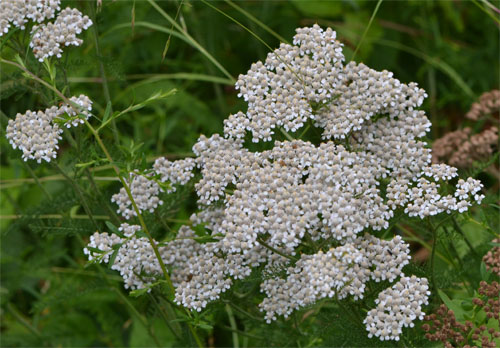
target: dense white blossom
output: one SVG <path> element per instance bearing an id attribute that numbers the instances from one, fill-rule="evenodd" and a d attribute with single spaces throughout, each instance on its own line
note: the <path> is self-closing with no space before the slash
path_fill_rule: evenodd
<path id="1" fill-rule="evenodd" d="M 77 46 L 81 45 L 83 41 L 75 36 L 92 26 L 92 22 L 88 16 L 84 16 L 80 11 L 74 8 L 64 8 L 56 17 L 56 13 L 60 10 L 60 0 L 0 0 L 0 36 L 6 34 L 12 25 L 24 31 L 29 20 L 39 24 L 32 26 L 30 46 L 36 58 L 42 63 L 46 58 L 53 56 L 60 58 L 64 47 L 71 45 Z M 45 23 L 44 21 L 55 17 L 55 21 Z"/>
<path id="2" fill-rule="evenodd" d="M 169 182 L 172 184 L 186 185 L 194 176 L 193 170 L 195 166 L 194 159 L 190 158 L 174 161 L 173 162 L 163 157 L 156 159 L 153 168 L 156 174 L 160 175 L 161 179 L 160 178 L 161 182 Z M 166 191 L 168 192 L 175 192 L 176 188 L 173 186 Z"/>
<path id="3" fill-rule="evenodd" d="M 303 255 L 294 266 L 287 269 L 287 279 L 277 278 L 269 278 L 262 283 L 261 288 L 267 296 L 260 305 L 261 309 L 266 312 L 265 318 L 268 322 L 277 319 L 277 315 L 289 316 L 294 309 L 313 304 L 322 298 L 331 298 L 342 299 L 350 295 L 355 299 L 363 298 L 366 282 L 372 279 L 377 281 L 386 280 L 392 281 L 400 275 L 402 269 L 409 261 L 409 247 L 399 236 L 390 241 L 381 240 L 369 235 L 365 235 L 349 243 L 332 249 L 325 253 L 321 251 L 312 255 Z"/>
<path id="4" fill-rule="evenodd" d="M 83 40 L 75 37 L 93 24 L 88 16 L 83 16 L 81 12 L 74 8 L 66 8 L 59 13 L 55 21 L 45 24 L 35 25 L 32 30 L 32 38 L 30 45 L 36 58 L 41 62 L 47 58 L 53 56 L 61 58 L 63 47 L 71 45 L 78 46 L 82 44 Z"/>
<path id="5" fill-rule="evenodd" d="M 421 311 L 423 305 L 428 305 L 428 297 L 430 294 L 427 279 L 412 276 L 410 277 L 403 277 L 391 287 L 379 293 L 378 297 L 375 301 L 376 307 L 368 312 L 367 316 L 364 321 L 367 331 L 369 332 L 368 337 L 376 336 L 383 340 L 394 340 L 398 341 L 404 327 L 414 327 L 413 321 L 416 319 L 423 320 L 425 313 Z"/>
<path id="6" fill-rule="evenodd" d="M 138 210 L 141 213 L 145 211 L 153 212 L 158 206 L 163 204 L 163 200 L 160 200 L 159 195 L 163 190 L 157 182 L 152 178 L 153 174 L 151 173 L 146 173 L 132 172 L 126 181 Z M 123 186 L 118 193 L 113 195 L 111 201 L 117 204 L 118 208 L 117 212 L 127 219 L 137 215 L 126 189 Z"/>
<path id="7" fill-rule="evenodd" d="M 20 29 L 24 30 L 27 22 L 31 20 L 37 23 L 41 23 L 45 20 L 54 18 L 56 11 L 60 11 L 60 0 L 0 0 L 0 36 L 7 34 L 12 24 Z"/>
<path id="8" fill-rule="evenodd" d="M 427 303 L 427 279 L 405 276 L 402 269 L 410 260 L 408 245 L 398 235 L 387 241 L 375 237 L 368 232 L 387 229 L 396 209 L 422 218 L 443 212 L 464 211 L 474 202 L 481 202 L 481 183 L 475 179 L 458 180 L 455 192 L 444 192 L 446 181 L 457 177 L 457 169 L 444 165 L 431 165 L 431 151 L 423 139 L 431 125 L 424 112 L 418 109 L 427 94 L 414 83 L 404 84 L 385 71 L 379 72 L 353 62 L 343 65 L 342 46 L 331 29 L 323 30 L 317 25 L 310 28 L 298 28 L 292 45 L 283 44 L 268 55 L 265 61 L 253 64 L 246 75 L 240 75 L 236 84 L 241 96 L 248 102 L 248 110 L 231 115 L 224 120 L 224 135 L 201 136 L 193 147 L 195 158 L 172 162 L 163 158 L 156 161 L 151 172 L 161 183 L 184 184 L 192 178 L 194 165 L 202 174 L 195 186 L 200 211 L 191 217 L 191 224 L 204 226 L 212 242 L 199 244 L 192 228 L 183 225 L 174 241 L 159 244 L 165 263 L 171 266 L 171 276 L 176 289 L 175 302 L 193 310 L 200 311 L 230 288 L 234 281 L 249 276 L 255 267 L 263 266 L 264 279 L 260 289 L 266 296 L 260 305 L 267 321 L 290 315 L 294 310 L 311 305 L 325 297 L 363 299 L 367 281 L 397 283 L 380 293 L 376 308 L 369 312 L 365 322 L 370 335 L 384 339 L 398 339 L 402 327 L 411 326 L 413 320 L 422 317 L 421 306 Z M 302 131 L 306 123 L 322 129 L 322 141 L 318 144 L 298 139 L 279 142 L 277 132 Z M 134 195 L 146 210 L 154 209 L 159 190 L 146 177 L 145 190 Z M 254 142 L 275 140 L 267 150 L 254 152 L 244 147 L 247 131 Z M 137 255 L 138 249 L 126 247 L 134 255 L 130 265 L 137 274 L 142 268 L 137 261 L 148 257 Z M 130 201 L 126 198 L 119 200 L 121 212 L 130 207 Z M 127 273 L 127 286 L 138 287 L 137 282 Z M 147 270 L 155 262 L 148 259 Z M 141 252 L 152 252 L 145 245 Z"/>
<path id="9" fill-rule="evenodd" d="M 35 159 L 39 163 L 43 160 L 49 162 L 57 156 L 58 143 L 61 138 L 61 134 L 63 131 L 60 126 L 70 127 L 79 125 L 85 119 L 89 118 L 92 107 L 92 103 L 88 97 L 83 94 L 78 97 L 73 97 L 69 100 L 81 108 L 75 111 L 76 106 L 64 104 L 61 107 L 53 106 L 42 111 L 27 111 L 23 114 L 18 113 L 14 120 L 9 120 L 6 130 L 6 136 L 10 143 L 14 149 L 19 149 L 23 152 L 22 157 L 26 162 L 29 159 Z"/>
<path id="10" fill-rule="evenodd" d="M 90 111 L 92 110 L 92 101 L 88 97 L 84 95 L 80 95 L 79 97 L 71 97 L 69 101 L 76 105 L 71 105 L 63 104 L 60 109 L 61 114 L 66 114 L 67 116 L 64 120 L 64 125 L 68 128 L 72 127 L 76 127 L 81 124 L 83 124 L 85 120 L 89 119 L 91 115 Z"/>
<path id="11" fill-rule="evenodd" d="M 174 161 L 170 161 L 163 157 L 156 159 L 152 169 L 142 173 L 136 172 L 131 172 L 127 182 L 134 200 L 140 213 L 147 211 L 152 213 L 158 206 L 164 203 L 159 197 L 162 192 L 172 193 L 176 191 L 175 184 L 186 185 L 194 175 L 193 170 L 195 166 L 194 159 L 190 158 Z M 113 195 L 111 201 L 117 204 L 118 208 L 117 212 L 127 219 L 137 215 L 126 189 L 123 186 L 118 193 Z M 162 185 L 162 183 L 168 183 L 168 185 Z"/>

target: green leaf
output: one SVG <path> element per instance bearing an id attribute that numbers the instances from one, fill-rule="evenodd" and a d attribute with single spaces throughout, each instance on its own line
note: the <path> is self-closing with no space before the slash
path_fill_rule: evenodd
<path id="1" fill-rule="evenodd" d="M 132 297 L 138 297 L 143 295 L 147 293 L 147 291 L 151 288 L 147 287 L 145 288 L 137 289 L 130 292 L 129 295 Z"/>
<path id="2" fill-rule="evenodd" d="M 208 324 L 209 323 L 203 322 L 201 323 L 197 323 L 196 326 L 202 329 L 209 330 L 213 329 L 213 326 Z"/>
<path id="3" fill-rule="evenodd" d="M 108 101 L 106 107 L 104 115 L 102 122 L 103 123 L 105 123 L 108 119 L 110 117 L 111 113 L 112 106 L 110 101 Z"/>
<path id="4" fill-rule="evenodd" d="M 165 58 L 169 48 L 171 40 L 171 36 L 170 34 L 166 42 L 162 55 L 162 62 L 163 62 Z"/>
<path id="5" fill-rule="evenodd" d="M 92 161 L 83 163 L 79 163 L 75 164 L 75 167 L 78 168 L 84 169 L 96 163 L 96 161 L 94 160 Z"/>
<path id="6" fill-rule="evenodd" d="M 204 244 L 202 243 L 216 242 L 220 240 L 215 238 L 214 238 L 211 236 L 206 236 L 202 237 L 197 237 L 193 239 L 199 243 Z"/>
<path id="7" fill-rule="evenodd" d="M 93 247 L 87 246 L 86 248 L 90 251 L 97 253 L 103 253 L 105 252 L 101 250 Z"/>
<path id="8" fill-rule="evenodd" d="M 113 265 L 119 251 L 119 248 L 116 248 L 113 252 L 109 260 L 108 265 L 108 267 L 110 270 Z M 114 245 L 113 248 L 115 247 Z"/>
<path id="9" fill-rule="evenodd" d="M 114 225 L 110 222 L 109 221 L 105 221 L 105 225 L 107 226 L 110 231 L 111 232 L 123 238 L 125 238 L 124 234 Z"/>
<path id="10" fill-rule="evenodd" d="M 469 313 L 469 312 L 464 310 L 461 305 L 460 300 L 451 300 L 442 290 L 438 289 L 438 293 L 440 297 L 447 307 L 453 311 L 455 316 L 457 320 L 463 322 L 466 314 L 470 316 L 473 313 Z"/>
<path id="11" fill-rule="evenodd" d="M 480 271 L 481 279 L 487 281 L 489 280 L 491 273 L 486 268 L 486 266 L 484 262 L 481 262 L 480 269 Z"/>
<path id="12" fill-rule="evenodd" d="M 205 226 L 205 223 L 201 223 L 194 226 L 192 226 L 192 228 L 197 236 L 204 237 L 208 234 L 208 231 Z"/>
<path id="13" fill-rule="evenodd" d="M 24 67 L 25 67 L 25 65 L 22 59 L 19 54 L 16 54 L 14 58 L 15 58 L 15 59 L 18 63 L 19 64 Z M 29 75 L 28 76 L 31 78 Z"/>

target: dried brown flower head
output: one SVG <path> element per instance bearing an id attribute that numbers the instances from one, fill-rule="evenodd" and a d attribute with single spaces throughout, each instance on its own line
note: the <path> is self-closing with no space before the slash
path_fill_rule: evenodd
<path id="1" fill-rule="evenodd" d="M 472 120 L 478 120 L 481 116 L 500 110 L 500 90 L 491 90 L 493 91 L 486 92 L 481 95 L 478 102 L 473 104 L 470 109 L 466 116 L 468 118 Z"/>
<path id="2" fill-rule="evenodd" d="M 477 325 L 468 320 L 464 323 L 457 321 L 453 310 L 449 309 L 446 305 L 442 304 L 435 313 L 425 316 L 426 323 L 421 328 L 426 332 L 425 337 L 431 341 L 439 341 L 443 343 L 445 347 L 478 347 L 476 346 L 496 348 L 496 344 L 495 339 L 500 338 L 500 332 L 498 329 L 488 328 L 485 324 Z M 493 318 L 498 320 L 500 304 L 498 297 L 500 286 L 498 282 L 487 283 L 482 281 L 478 290 L 482 298 L 474 298 L 473 303 L 479 310 L 483 309 L 487 317 L 486 322 Z"/>
<path id="3" fill-rule="evenodd" d="M 486 265 L 487 270 L 494 273 L 495 274 L 500 277 L 500 247 L 496 246 L 489 250 L 487 254 L 483 257 L 483 261 Z M 500 243 L 500 238 L 498 238 L 491 241 L 494 243 Z"/>

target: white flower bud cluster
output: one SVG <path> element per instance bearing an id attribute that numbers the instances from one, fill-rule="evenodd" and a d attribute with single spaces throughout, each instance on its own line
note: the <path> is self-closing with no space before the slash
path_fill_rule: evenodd
<path id="1" fill-rule="evenodd" d="M 386 280 L 393 281 L 402 274 L 401 270 L 409 261 L 409 248 L 399 235 L 390 241 L 381 240 L 370 235 L 366 235 L 358 238 L 354 241 L 332 249 L 325 253 L 321 251 L 313 255 L 302 255 L 301 259 L 292 267 L 287 268 L 287 279 L 271 278 L 264 281 L 260 288 L 267 296 L 260 305 L 262 311 L 266 311 L 265 318 L 268 322 L 277 319 L 277 315 L 289 316 L 293 311 L 312 304 L 323 298 L 332 298 L 343 299 L 350 295 L 355 299 L 363 299 L 365 288 L 365 283 L 371 279 L 377 281 Z"/>
<path id="2" fill-rule="evenodd" d="M 153 167 L 154 171 L 161 176 L 161 182 L 165 182 L 167 181 L 173 184 L 177 184 L 184 185 L 188 183 L 194 176 L 193 170 L 195 166 L 195 162 L 193 158 L 188 158 L 172 162 L 166 158 L 162 157 L 155 160 Z M 166 190 L 168 194 L 176 191 L 176 187 L 172 186 L 170 189 Z"/>
<path id="3" fill-rule="evenodd" d="M 92 103 L 88 97 L 83 94 L 78 97 L 73 97 L 69 99 L 86 110 L 76 112 L 72 105 L 63 104 L 61 107 L 53 106 L 42 111 L 32 111 L 28 110 L 25 114 L 18 113 L 14 120 L 9 120 L 6 130 L 6 136 L 13 148 L 23 151 L 22 158 L 26 161 L 29 159 L 35 159 L 39 164 L 43 160 L 49 162 L 57 156 L 58 143 L 61 138 L 62 129 L 60 128 L 59 123 L 67 127 L 76 126 L 84 121 L 81 117 L 87 118 L 91 116 L 89 111 L 92 109 Z"/>
<path id="4" fill-rule="evenodd" d="M 264 64 L 260 62 L 253 64 L 246 75 L 240 75 L 236 84 L 239 93 L 249 104 L 245 122 L 240 122 L 246 116 L 240 113 L 229 119 L 226 135 L 237 137 L 243 127 L 252 132 L 254 142 L 262 141 L 271 141 L 276 127 L 282 127 L 287 131 L 293 132 L 302 127 L 308 119 L 314 120 L 316 125 L 324 129 L 323 139 L 343 139 L 353 131 L 360 130 L 363 123 L 378 114 L 388 114 L 392 118 L 420 106 L 426 95 L 424 90 L 418 88 L 415 82 L 407 85 L 392 77 L 392 73 L 387 71 L 378 72 L 362 64 L 351 63 L 343 65 L 342 44 L 336 40 L 336 33 L 329 28 L 325 31 L 315 24 L 312 28 L 298 28 L 292 45 L 281 44 L 279 48 L 269 54 Z M 238 127 L 232 129 L 228 125 L 240 121 Z"/>
<path id="5" fill-rule="evenodd" d="M 136 289 L 145 287 L 152 280 L 154 276 L 161 275 L 162 271 L 157 258 L 156 258 L 152 247 L 147 238 L 143 237 L 137 237 L 136 233 L 141 230 L 141 226 L 124 223 L 118 228 L 126 238 L 123 238 L 115 234 L 101 233 L 96 232 L 90 238 L 90 242 L 84 252 L 91 261 L 108 263 L 113 253 L 116 249 L 116 254 L 111 269 L 119 271 L 124 280 L 124 284 L 125 288 Z M 175 284 L 180 283 L 180 279 L 185 275 L 184 266 L 190 258 L 192 253 L 196 253 L 200 248 L 198 243 L 193 240 L 194 235 L 193 231 L 186 227 L 179 229 L 178 239 L 166 245 L 156 244 L 165 264 L 173 267 L 172 279 Z M 91 249 L 98 249 L 102 252 L 98 252 Z"/>
<path id="6" fill-rule="evenodd" d="M 196 165 L 201 169 L 202 177 L 199 182 L 195 185 L 199 198 L 198 203 L 207 205 L 224 197 L 224 189 L 231 183 L 235 183 L 235 177 L 237 169 L 244 159 L 243 151 L 247 155 L 251 156 L 248 150 L 243 149 L 241 142 L 237 142 L 226 139 L 215 133 L 211 138 L 206 138 L 203 134 L 199 139 L 197 143 L 193 146 L 193 151 L 196 156 Z"/>
<path id="7" fill-rule="evenodd" d="M 12 25 L 24 30 L 29 19 L 38 24 L 33 26 L 31 32 L 32 38 L 29 46 L 33 49 L 34 56 L 42 63 L 46 58 L 53 56 L 61 57 L 63 47 L 71 45 L 78 46 L 84 42 L 76 36 L 91 26 L 92 22 L 88 16 L 83 16 L 81 12 L 74 8 L 67 8 L 61 11 L 57 16 L 54 22 L 50 22 L 44 23 L 45 20 L 54 18 L 60 9 L 60 0 L 2 0 L 0 3 L 0 37 L 8 32 Z"/>
<path id="8" fill-rule="evenodd" d="M 224 135 L 201 136 L 192 149 L 197 158 L 178 163 L 159 158 L 152 171 L 164 181 L 183 184 L 192 178 L 193 164 L 201 171 L 201 180 L 195 185 L 200 212 L 191 217 L 192 225 L 204 225 L 217 241 L 198 244 L 194 232 L 188 227 L 181 228 L 177 239 L 160 247 L 172 250 L 183 247 L 190 253 L 174 257 L 167 253 L 164 261 L 172 267 L 172 279 L 176 288 L 175 302 L 199 312 L 229 288 L 234 280 L 248 277 L 254 267 L 263 266 L 265 279 L 260 289 L 267 295 L 260 306 L 268 322 L 327 297 L 361 299 L 364 295 L 366 282 L 397 282 L 393 287 L 382 292 L 378 304 L 400 318 L 396 326 L 393 318 L 371 312 L 366 321 L 370 334 L 385 339 L 397 339 L 402 328 L 421 316 L 420 308 L 427 300 L 427 280 L 404 276 L 402 269 L 410 260 L 408 245 L 398 236 L 388 241 L 371 236 L 367 231 L 387 229 L 396 209 L 401 209 L 411 216 L 425 217 L 443 212 L 462 211 L 482 199 L 480 182 L 471 178 L 459 181 L 454 193 L 443 195 L 442 183 L 457 176 L 456 168 L 444 165 L 431 165 L 431 151 L 422 139 L 430 129 L 430 123 L 423 111 L 417 110 L 426 95 L 415 83 L 403 84 L 386 71 L 378 72 L 357 63 L 343 64 L 342 46 L 331 29 L 323 30 L 317 24 L 311 28 L 298 29 L 292 46 L 283 44 L 262 62 L 254 64 L 246 75 L 240 75 L 236 86 L 249 105 L 248 111 L 231 115 L 224 123 Z M 246 132 L 250 132 L 254 142 L 272 140 L 276 128 L 281 127 L 286 131 L 297 131 L 309 121 L 323 129 L 322 142 L 318 144 L 303 140 L 275 141 L 271 149 L 254 153 L 244 147 Z M 139 201 L 146 201 L 157 193 L 145 190 Z M 130 205 L 126 196 L 122 203 L 128 209 Z M 278 270 L 287 269 L 285 278 Z"/>
<path id="9" fill-rule="evenodd" d="M 62 53 L 62 47 L 71 45 L 78 46 L 84 42 L 75 36 L 79 34 L 90 27 L 92 23 L 88 16 L 83 16 L 81 12 L 77 9 L 68 7 L 60 12 L 54 22 L 50 22 L 46 24 L 35 25 L 32 30 L 33 36 L 29 46 L 33 48 L 33 53 L 38 60 L 42 62 L 47 58 L 53 56 L 61 59 Z"/>
<path id="10" fill-rule="evenodd" d="M 6 131 L 6 136 L 10 143 L 14 149 L 18 148 L 23 152 L 22 156 L 23 160 L 34 159 L 40 164 L 42 159 L 48 162 L 57 157 L 58 142 L 61 138 L 62 129 L 59 128 L 57 124 L 53 124 L 52 120 L 57 116 L 58 108 L 54 106 L 43 111 L 28 111 L 24 114 L 17 113 L 15 120 L 9 120 Z"/>
<path id="11" fill-rule="evenodd" d="M 248 103 L 247 120 L 247 129 L 252 132 L 254 143 L 260 140 L 271 141 L 274 127 L 282 127 L 287 131 L 295 131 L 303 126 L 308 119 L 314 118 L 311 103 L 325 104 L 335 96 L 336 87 L 340 83 L 341 77 L 338 73 L 343 69 L 341 64 L 344 59 L 342 52 L 342 45 L 336 40 L 336 33 L 330 29 L 324 31 L 317 24 L 312 28 L 297 29 L 297 34 L 294 38 L 294 45 L 282 44 L 275 51 L 268 54 L 265 63 L 260 62 L 253 64 L 246 75 L 240 75 L 235 87 L 240 90 L 239 96 L 243 97 Z"/>
<path id="12" fill-rule="evenodd" d="M 110 259 L 111 255 L 113 251 L 112 247 L 115 245 L 120 244 L 122 240 L 119 236 L 115 234 L 101 233 L 96 232 L 90 237 L 90 241 L 86 248 L 84 248 L 84 254 L 88 256 L 89 261 L 95 261 L 101 262 L 108 263 Z M 101 251 L 99 252 L 93 251 L 92 249 L 97 249 Z"/>
<path id="13" fill-rule="evenodd" d="M 369 333 L 368 337 L 378 337 L 382 340 L 394 340 L 398 341 L 404 327 L 414 327 L 413 321 L 418 318 L 421 321 L 424 317 L 425 313 L 421 311 L 422 305 L 428 305 L 428 297 L 430 294 L 427 279 L 412 276 L 410 277 L 403 277 L 391 287 L 379 293 L 378 297 L 375 302 L 377 307 L 369 311 L 364 322 Z"/>
<path id="14" fill-rule="evenodd" d="M 7 33 L 12 25 L 21 29 L 24 30 L 26 23 L 30 20 L 40 23 L 47 19 L 52 19 L 55 15 L 56 11 L 60 11 L 60 0 L 0 0 L 0 37 Z"/>
<path id="15" fill-rule="evenodd" d="M 442 165 L 433 165 L 425 170 L 423 174 L 436 181 L 435 183 L 423 177 L 414 180 L 416 186 L 409 189 L 407 195 L 408 203 L 404 211 L 410 216 L 418 216 L 421 218 L 438 214 L 445 211 L 449 213 L 452 211 L 464 212 L 471 206 L 471 202 L 481 203 L 484 195 L 478 193 L 483 186 L 480 181 L 469 177 L 466 182 L 460 178 L 457 184 L 455 193 L 442 196 L 439 192 L 440 184 L 436 182 L 438 181 L 457 176 L 456 172 L 456 168 L 441 164 Z"/>
<path id="16" fill-rule="evenodd" d="M 164 192 L 171 193 L 177 190 L 172 184 L 179 184 L 184 185 L 188 183 L 190 179 L 194 177 L 193 170 L 195 166 L 195 160 L 190 158 L 174 161 L 170 161 L 164 157 L 156 159 L 152 169 L 142 173 L 132 172 L 127 183 L 138 209 L 141 214 L 144 210 L 152 213 L 158 206 L 164 203 L 159 197 L 160 193 Z M 123 186 L 118 193 L 113 195 L 111 201 L 119 205 L 117 212 L 127 219 L 137 215 L 125 188 Z M 172 186 L 164 189 L 160 184 L 168 181 Z M 157 182 L 157 176 L 160 176 Z"/>
<path id="17" fill-rule="evenodd" d="M 127 184 L 134 200 L 140 213 L 144 211 L 148 211 L 152 213 L 158 206 L 163 204 L 163 200 L 160 200 L 159 195 L 163 190 L 157 182 L 152 177 L 152 173 L 148 173 L 142 174 L 138 172 L 131 172 Z M 115 203 L 119 206 L 117 212 L 127 219 L 129 219 L 133 216 L 137 216 L 137 212 L 136 212 L 125 188 L 123 186 L 118 193 L 112 196 L 111 201 Z"/>
<path id="18" fill-rule="evenodd" d="M 213 243 L 199 244 L 191 238 L 188 248 L 189 256 L 181 265 L 177 264 L 172 273 L 172 280 L 176 288 L 175 302 L 188 308 L 199 312 L 210 302 L 219 298 L 221 294 L 229 289 L 234 279 L 242 279 L 250 275 L 252 267 L 256 267 L 269 259 L 269 251 L 264 248 L 254 249 L 251 254 L 244 258 L 237 254 L 229 254 L 222 258 L 221 253 L 221 240 Z M 192 215 L 190 219 L 194 225 L 207 222 L 205 226 L 213 231 L 218 231 L 222 222 L 223 209 L 206 209 Z M 195 236 L 194 232 L 184 225 L 179 232 L 183 236 Z M 176 238 L 175 242 L 180 241 Z"/>
<path id="19" fill-rule="evenodd" d="M 79 106 L 79 110 L 75 110 L 75 107 L 72 105 L 68 105 L 64 104 L 60 109 L 60 113 L 65 113 L 69 118 L 65 120 L 64 124 L 67 128 L 76 127 L 84 123 L 84 120 L 88 120 L 91 116 L 92 102 L 89 97 L 83 95 L 78 96 L 80 97 L 71 97 L 69 100 Z"/>

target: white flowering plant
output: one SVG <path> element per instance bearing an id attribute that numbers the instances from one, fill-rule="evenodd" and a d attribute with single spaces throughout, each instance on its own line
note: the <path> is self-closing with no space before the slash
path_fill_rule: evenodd
<path id="1" fill-rule="evenodd" d="M 212 346 L 220 331 L 230 332 L 233 346 L 250 345 L 365 346 L 417 346 L 428 344 L 421 329 L 423 317 L 443 302 L 455 311 L 458 302 L 445 293 L 447 285 L 460 285 L 462 294 L 476 278 L 465 270 L 467 259 L 471 255 L 483 281 L 493 276 L 477 258 L 489 240 L 499 236 L 487 213 L 499 214 L 480 177 L 491 161 L 477 164 L 474 172 L 466 173 L 444 163 L 433 163 L 429 140 L 431 124 L 423 105 L 428 93 L 415 82 L 404 83 L 391 71 L 374 69 L 355 60 L 359 46 L 347 57 L 345 45 L 334 29 L 316 24 L 298 27 L 289 43 L 258 20 L 253 21 L 277 35 L 282 42 L 235 79 L 185 30 L 180 4 L 174 18 L 152 0 L 147 5 L 171 24 L 162 58 L 166 57 L 172 37 L 179 37 L 196 48 L 227 76 L 225 83 L 234 85 L 235 93 L 245 104 L 220 121 L 219 132 L 199 135 L 187 156 L 178 152 L 174 154 L 148 153 L 143 142 L 122 136 L 121 120 L 172 100 L 179 90 L 158 91 L 117 111 L 109 88 L 97 25 L 100 2 L 88 5 L 89 15 L 72 6 L 64 8 L 59 0 L 0 1 L 1 65 L 22 73 L 25 84 L 38 93 L 46 107 L 39 111 L 23 110 L 6 117 L 5 138 L 12 150 L 46 196 L 46 206 L 27 215 L 27 227 L 51 233 L 70 230 L 87 261 L 85 266 L 74 269 L 103 281 L 89 286 L 117 295 L 102 308 L 88 306 L 114 345 Z M 71 66 L 65 58 L 73 46 L 86 46 L 86 41 L 93 42 L 103 95 L 72 94 Z M 113 338 L 123 325 L 102 318 L 116 307 L 133 315 L 133 338 L 140 326 L 146 338 L 128 341 Z M 47 168 L 57 171 L 56 178 L 67 181 L 64 199 L 55 199 L 42 183 L 54 176 L 38 177 Z M 474 308 L 472 319 L 495 330 L 499 320 L 483 319 Z M 132 4 L 132 24 L 157 30 L 154 24 L 135 20 L 136 9 L 146 5 Z M 462 226 L 477 223 L 484 236 L 475 240 Z M 29 326 L 42 342 L 54 343 L 35 327 Z M 193 74 L 182 77 L 221 81 L 205 75 Z M 38 305 L 49 310 L 54 302 Z M 253 32 L 234 19 L 232 20 L 255 36 Z M 241 7 L 230 2 L 239 12 L 246 13 Z M 204 1 L 208 8 L 221 10 Z"/>

